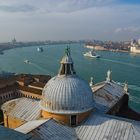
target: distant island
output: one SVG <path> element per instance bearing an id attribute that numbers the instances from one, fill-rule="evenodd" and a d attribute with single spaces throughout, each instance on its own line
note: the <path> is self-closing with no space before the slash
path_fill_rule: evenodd
<path id="1" fill-rule="evenodd" d="M 130 48 L 129 47 L 131 42 L 129 41 L 119 42 L 107 41 L 101 42 L 103 41 L 99 42 L 101 41 L 93 41 L 95 42 L 90 42 L 86 43 L 85 47 L 88 48 L 96 50 L 105 51 L 121 52 L 129 52 L 130 50 Z"/>

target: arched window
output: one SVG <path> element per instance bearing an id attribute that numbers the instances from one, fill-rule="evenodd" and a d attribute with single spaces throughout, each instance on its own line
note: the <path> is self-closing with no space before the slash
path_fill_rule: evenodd
<path id="1" fill-rule="evenodd" d="M 71 126 L 75 126 L 77 123 L 77 116 L 75 115 L 71 115 L 70 120 L 70 124 Z"/>

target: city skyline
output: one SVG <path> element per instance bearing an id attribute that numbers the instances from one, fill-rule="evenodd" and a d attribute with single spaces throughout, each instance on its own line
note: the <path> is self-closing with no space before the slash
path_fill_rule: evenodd
<path id="1" fill-rule="evenodd" d="M 137 0 L 86 0 L 39 0 L 41 1 L 33 0 L 11 0 L 13 1 L 7 0 L 1 0 L 0 9 L 0 16 L 1 20 L 0 25 L 1 32 L 0 33 L 0 42 L 10 41 L 14 37 L 21 41 L 42 40 L 72 40 L 87 39 L 110 40 L 129 40 L 132 38 L 140 38 L 140 24 L 139 26 L 140 17 L 139 10 L 140 6 L 140 2 Z"/>

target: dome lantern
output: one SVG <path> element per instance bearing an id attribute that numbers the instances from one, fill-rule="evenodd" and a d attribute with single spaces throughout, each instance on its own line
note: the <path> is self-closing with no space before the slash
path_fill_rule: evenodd
<path id="1" fill-rule="evenodd" d="M 74 69 L 73 63 L 70 53 L 70 48 L 67 47 L 65 50 L 65 55 L 62 59 L 60 63 L 61 63 L 60 70 L 59 69 L 59 74 L 57 75 L 71 75 L 76 74 L 75 70 Z"/>

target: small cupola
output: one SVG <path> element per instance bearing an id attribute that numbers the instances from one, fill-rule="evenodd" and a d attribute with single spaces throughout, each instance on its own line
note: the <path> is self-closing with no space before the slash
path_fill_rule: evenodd
<path id="1" fill-rule="evenodd" d="M 72 75 L 76 74 L 75 70 L 74 69 L 73 63 L 70 53 L 70 48 L 67 47 L 65 50 L 65 55 L 62 59 L 60 63 L 61 63 L 60 69 L 58 75 Z"/>

